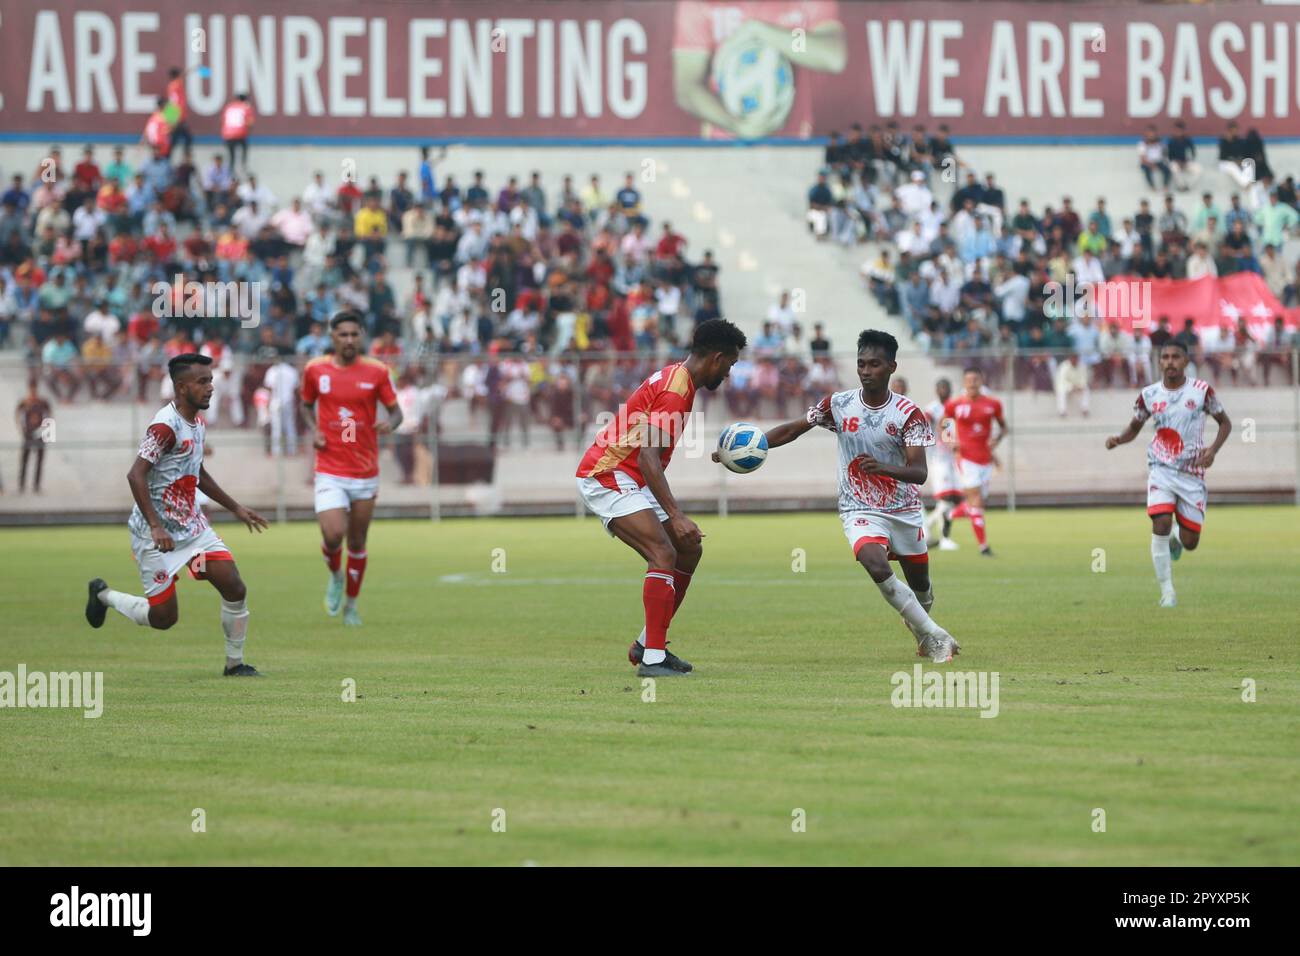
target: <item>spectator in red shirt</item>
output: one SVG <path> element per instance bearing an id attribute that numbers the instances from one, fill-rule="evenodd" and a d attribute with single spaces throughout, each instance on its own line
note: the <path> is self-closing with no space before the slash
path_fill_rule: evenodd
<path id="1" fill-rule="evenodd" d="M 83 152 L 83 159 L 74 167 L 73 188 L 69 195 L 67 205 L 74 208 L 81 205 L 86 195 L 93 195 L 97 193 L 103 183 L 103 175 L 94 160 L 94 147 L 87 145 Z"/>
<path id="2" fill-rule="evenodd" d="M 153 257 L 154 261 L 160 264 L 170 263 L 174 260 L 177 247 L 177 242 L 166 223 L 160 224 L 159 231 L 143 240 L 144 249 Z"/>
<path id="3" fill-rule="evenodd" d="M 667 260 L 679 255 L 683 255 L 687 242 L 684 237 L 673 232 L 669 221 L 664 221 L 663 226 L 663 233 L 656 246 L 655 257 L 660 260 Z"/>
<path id="4" fill-rule="evenodd" d="M 166 118 L 165 111 L 168 100 L 161 96 L 156 99 L 156 109 L 148 118 L 140 142 L 148 144 L 160 157 L 169 158 L 171 145 L 171 130 Z"/>
<path id="5" fill-rule="evenodd" d="M 136 241 L 128 232 L 120 232 L 109 242 L 109 255 L 112 265 L 127 264 L 134 262 L 139 249 Z"/>
<path id="6" fill-rule="evenodd" d="M 255 121 L 255 114 L 249 102 L 247 93 L 240 93 L 222 109 L 221 134 L 229 152 L 229 167 L 232 174 L 237 170 L 236 159 L 237 150 L 242 154 L 244 171 L 247 172 L 248 138 L 250 130 Z"/>
<path id="7" fill-rule="evenodd" d="M 173 149 L 177 147 L 184 141 L 186 149 L 192 149 L 193 138 L 187 124 L 188 113 L 185 80 L 186 75 L 196 67 L 191 67 L 183 71 L 176 66 L 169 69 L 169 82 L 167 83 L 165 96 L 169 107 L 172 125 L 170 143 Z"/>

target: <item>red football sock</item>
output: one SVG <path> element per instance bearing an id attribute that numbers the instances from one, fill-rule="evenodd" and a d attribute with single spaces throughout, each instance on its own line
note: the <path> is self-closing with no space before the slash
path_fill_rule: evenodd
<path id="1" fill-rule="evenodd" d="M 692 578 L 692 573 L 678 569 L 674 569 L 673 574 L 675 594 L 674 613 L 681 606 Z"/>
<path id="2" fill-rule="evenodd" d="M 970 508 L 968 511 L 975 537 L 980 547 L 983 548 L 987 546 L 986 528 L 984 514 L 981 508 Z"/>
<path id="3" fill-rule="evenodd" d="M 367 562 L 367 552 L 349 552 L 347 559 L 346 594 L 347 598 L 356 598 L 360 592 Z"/>
<path id="4" fill-rule="evenodd" d="M 332 574 L 337 574 L 340 568 L 341 563 L 342 547 L 341 545 L 331 552 L 326 545 L 322 542 L 321 550 L 328 568 Z"/>
<path id="5" fill-rule="evenodd" d="M 675 593 L 672 571 L 652 568 L 645 575 L 643 589 L 643 598 L 646 622 L 646 649 L 665 649 L 668 626 L 673 614 L 675 599 Z"/>
<path id="6" fill-rule="evenodd" d="M 955 519 L 969 516 L 969 510 L 966 503 L 962 502 L 950 511 L 948 517 L 951 519 Z"/>

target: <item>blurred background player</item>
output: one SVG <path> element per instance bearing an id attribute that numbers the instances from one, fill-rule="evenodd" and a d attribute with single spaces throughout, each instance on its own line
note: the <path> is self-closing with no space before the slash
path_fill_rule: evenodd
<path id="1" fill-rule="evenodd" d="M 977 368 L 967 368 L 963 377 L 964 394 L 951 398 L 945 403 L 941 430 L 951 428 L 955 431 L 957 447 L 956 473 L 965 500 L 949 512 L 949 519 L 969 517 L 982 556 L 991 556 L 992 552 L 987 542 L 984 506 L 994 466 L 998 463 L 993 451 L 1008 433 L 1000 401 L 983 393 L 983 375 Z M 999 431 L 994 436 L 992 426 L 995 421 Z"/>
<path id="2" fill-rule="evenodd" d="M 361 625 L 356 605 L 367 563 L 366 541 L 379 486 L 378 435 L 390 432 L 402 422 L 402 415 L 387 365 L 362 354 L 363 321 L 359 314 L 345 311 L 334 316 L 330 323 L 332 353 L 310 360 L 304 368 L 301 394 L 304 416 L 314 433 L 315 463 L 315 508 L 322 535 L 322 551 L 330 573 L 324 601 L 327 613 L 336 616 L 342 605 L 345 625 Z M 346 586 L 341 565 L 342 543 L 347 539 Z M 388 409 L 388 420 L 376 423 L 378 404 Z"/>
<path id="3" fill-rule="evenodd" d="M 220 621 L 226 644 L 225 676 L 260 676 L 256 669 L 242 660 L 249 615 L 246 604 L 246 589 L 229 549 L 211 527 L 195 496 L 200 492 L 227 509 L 252 531 L 263 531 L 268 524 L 260 514 L 239 504 L 221 489 L 203 467 L 206 425 L 199 412 L 208 407 L 214 389 L 210 358 L 196 353 L 184 353 L 171 359 L 167 366 L 176 398 L 156 414 L 147 430 L 127 479 L 136 503 L 128 522 L 134 554 L 144 587 L 143 597 L 113 590 L 100 577 L 90 581 L 86 617 L 92 627 L 101 628 L 109 606 L 137 624 L 165 631 L 179 620 L 175 581 L 184 566 L 196 580 L 209 580 L 221 595 Z"/>
<path id="4" fill-rule="evenodd" d="M 925 412 L 936 435 L 936 441 L 930 452 L 929 477 L 935 504 L 927 523 L 928 541 L 942 550 L 959 550 L 959 545 L 950 538 L 953 511 L 963 499 L 956 471 L 955 446 L 956 440 L 952 427 L 944 428 L 945 414 L 944 409 L 951 396 L 951 383 L 945 377 L 936 381 L 936 400 L 926 407 Z"/>
<path id="5" fill-rule="evenodd" d="M 777 426 L 766 433 L 769 449 L 788 444 L 818 425 L 836 433 L 838 441 L 840 518 L 854 555 L 874 581 L 887 602 L 898 611 L 918 642 L 918 654 L 938 663 L 950 661 L 961 646 L 928 615 L 934 599 L 929 575 L 920 487 L 927 479 L 926 448 L 935 444 L 928 416 L 905 396 L 889 390 L 890 377 L 896 369 L 897 341 L 891 334 L 868 329 L 859 336 L 857 367 L 861 388 L 836 392 L 808 410 L 806 418 Z M 898 581 L 889 561 L 898 560 L 908 584 Z"/>
<path id="6" fill-rule="evenodd" d="M 1148 418 L 1154 418 L 1155 432 L 1147 451 L 1149 472 L 1147 510 L 1152 522 L 1152 560 L 1161 590 L 1160 607 L 1176 607 L 1176 594 L 1172 581 L 1171 560 L 1177 560 L 1183 549 L 1193 550 L 1197 547 L 1205 516 L 1207 493 L 1203 475 L 1231 433 L 1232 424 L 1214 391 L 1204 380 L 1187 380 L 1186 371 L 1190 356 L 1184 343 L 1172 338 L 1161 347 L 1159 361 L 1163 379 L 1142 389 L 1135 404 L 1133 419 L 1122 433 L 1106 438 L 1107 450 L 1132 441 Z M 1204 422 L 1207 414 L 1219 424 L 1212 447 L 1203 448 Z"/>
<path id="7" fill-rule="evenodd" d="M 580 461 L 576 474 L 578 491 L 590 511 L 600 517 L 608 533 L 627 544 L 648 562 L 643 587 L 645 626 L 629 650 L 629 659 L 638 666 L 639 676 L 662 677 L 689 673 L 693 666 L 666 650 L 667 632 L 673 615 L 683 601 L 692 576 L 702 556 L 702 533 L 694 521 L 685 515 L 670 490 L 664 473 L 692 408 L 698 387 L 715 390 L 725 381 L 747 343 L 745 334 L 724 319 L 709 319 L 697 325 L 686 360 L 660 369 L 644 381 L 619 408 L 616 417 L 599 433 Z M 659 452 L 641 455 L 646 448 Z"/>

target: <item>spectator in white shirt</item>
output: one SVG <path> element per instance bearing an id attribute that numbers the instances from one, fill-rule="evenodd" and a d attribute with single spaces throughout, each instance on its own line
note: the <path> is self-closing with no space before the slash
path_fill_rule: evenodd
<path id="1" fill-rule="evenodd" d="M 1213 258 L 1208 253 L 1207 248 L 1204 243 L 1198 242 L 1194 245 L 1194 251 L 1186 260 L 1186 278 L 1191 279 L 1196 279 L 1208 276 L 1217 278 L 1217 265 Z"/>
<path id="2" fill-rule="evenodd" d="M 630 255 L 637 263 L 645 263 L 653 247 L 652 243 L 649 237 L 645 235 L 644 225 L 639 221 L 634 224 L 632 229 L 624 236 L 620 244 L 620 252 L 626 256 Z"/>
<path id="3" fill-rule="evenodd" d="M 489 238 L 485 233 L 481 222 L 470 222 L 469 228 L 461 235 L 454 258 L 455 262 L 462 265 L 468 262 L 480 260 L 486 255 L 489 245 Z"/>
<path id="4" fill-rule="evenodd" d="M 256 175 L 250 174 L 247 181 L 238 186 L 237 195 L 241 202 L 246 204 L 256 201 L 263 210 L 271 210 L 276 204 L 276 198 L 269 188 L 259 184 Z"/>
<path id="5" fill-rule="evenodd" d="M 314 173 L 313 179 L 303 191 L 302 200 L 303 205 L 312 216 L 319 221 L 328 217 L 332 196 L 330 188 L 324 182 L 323 173 L 319 171 Z"/>
<path id="6" fill-rule="evenodd" d="M 780 329 L 783 336 L 789 336 L 797 324 L 796 315 L 791 305 L 791 298 L 789 290 L 783 290 L 778 301 L 769 307 L 766 317 L 768 321 L 772 322 Z"/>
<path id="7" fill-rule="evenodd" d="M 231 218 L 231 224 L 240 234 L 251 241 L 257 237 L 263 227 L 269 220 L 255 200 L 248 204 L 240 207 Z"/>
<path id="8" fill-rule="evenodd" d="M 297 390 L 299 375 L 291 360 L 291 351 L 285 346 L 280 346 L 278 361 L 267 370 L 262 385 L 270 394 L 269 404 L 271 437 L 271 454 L 276 455 L 284 454 L 297 455 Z"/>
<path id="9" fill-rule="evenodd" d="M 993 294 L 1000 301 L 1001 315 L 1004 322 L 1019 323 L 1024 319 L 1031 282 L 1022 269 L 1014 269 L 1000 277 L 998 282 L 993 286 Z"/>
<path id="10" fill-rule="evenodd" d="M 934 196 L 924 182 L 925 178 L 924 173 L 918 169 L 911 173 L 909 182 L 898 187 L 895 191 L 902 207 L 910 218 L 915 218 L 930 208 Z"/>
<path id="11" fill-rule="evenodd" d="M 304 208 L 300 199 L 294 198 L 290 208 L 277 211 L 269 220 L 271 226 L 277 230 L 285 242 L 298 249 L 303 249 L 312 232 L 312 217 Z"/>
<path id="12" fill-rule="evenodd" d="M 1071 267 L 1075 275 L 1075 289 L 1082 290 L 1096 283 L 1104 283 L 1105 279 L 1104 271 L 1100 260 L 1095 256 L 1091 250 L 1086 250 L 1074 259 Z"/>
<path id="13" fill-rule="evenodd" d="M 99 336 L 104 343 L 111 345 L 121 328 L 121 322 L 107 307 L 107 300 L 101 298 L 96 301 L 94 310 L 87 314 L 83 322 L 83 328 L 86 334 Z"/>

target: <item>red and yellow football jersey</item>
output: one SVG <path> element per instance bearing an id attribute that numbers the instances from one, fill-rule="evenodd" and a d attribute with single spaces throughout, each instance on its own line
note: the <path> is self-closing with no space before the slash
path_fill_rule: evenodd
<path id="1" fill-rule="evenodd" d="M 660 464 L 666 468 L 692 409 L 696 388 L 684 364 L 675 364 L 661 369 L 645 380 L 619 408 L 615 419 L 603 428 L 582 458 L 577 471 L 577 477 L 590 477 L 615 491 L 619 488 L 611 472 L 618 470 L 630 476 L 643 488 L 646 483 L 639 465 L 640 450 L 647 442 L 648 425 L 671 438 L 670 443 L 660 451 Z"/>
<path id="2" fill-rule="evenodd" d="M 378 475 L 378 445 L 375 427 L 378 403 L 390 408 L 397 400 L 388 369 L 381 361 L 359 356 L 350 366 L 337 366 L 331 356 L 322 356 L 309 362 L 304 369 L 301 393 L 304 403 L 315 403 L 318 426 L 326 441 L 326 449 L 316 451 L 315 472 L 346 478 L 370 478 Z"/>

